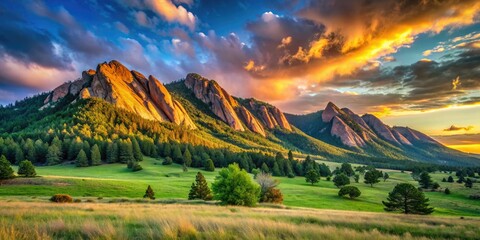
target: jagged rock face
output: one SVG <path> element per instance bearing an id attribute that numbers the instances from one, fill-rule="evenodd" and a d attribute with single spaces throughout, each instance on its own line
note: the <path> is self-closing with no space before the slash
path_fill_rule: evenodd
<path id="1" fill-rule="evenodd" d="M 361 147 L 365 146 L 365 141 L 354 131 L 340 118 L 338 116 L 334 116 L 332 120 L 331 135 L 334 136 L 338 137 L 344 145 L 352 147 Z"/>
<path id="2" fill-rule="evenodd" d="M 329 122 L 336 116 L 340 114 L 340 110 L 336 105 L 331 102 L 329 102 L 326 107 L 324 111 L 322 113 L 322 121 L 325 122 Z"/>
<path id="3" fill-rule="evenodd" d="M 435 144 L 442 145 L 432 138 L 428 136 L 427 135 L 413 129 L 406 127 L 400 127 L 396 126 L 392 129 L 398 132 L 406 138 L 409 142 L 413 144 L 416 142 L 421 142 Z"/>
<path id="4" fill-rule="evenodd" d="M 149 76 L 148 81 L 149 82 L 144 84 L 147 86 L 151 97 L 156 106 L 163 110 L 163 111 L 170 121 L 179 125 L 183 124 L 187 126 L 195 126 L 193 122 L 190 118 L 186 111 L 183 107 L 178 101 L 174 100 L 164 85 L 160 83 L 157 79 L 152 76 Z"/>
<path id="5" fill-rule="evenodd" d="M 395 138 L 399 142 L 403 145 L 412 145 L 412 143 L 398 131 L 394 129 L 391 129 L 391 131 Z"/>
<path id="6" fill-rule="evenodd" d="M 244 107 L 242 106 L 241 105 L 238 109 L 239 112 L 247 126 L 254 132 L 258 133 L 263 136 L 265 137 L 266 135 L 265 131 L 263 127 L 253 115 L 253 114 Z"/>
<path id="7" fill-rule="evenodd" d="M 147 79 L 140 73 L 135 71 L 131 71 L 117 61 L 110 61 L 112 62 L 99 64 L 96 71 L 90 70 L 82 73 L 82 78 L 74 82 L 63 84 L 69 87 L 61 86 L 63 90 L 54 91 L 47 97 L 46 102 L 54 102 L 70 93 L 79 98 L 87 98 L 94 97 L 101 98 L 119 107 L 135 113 L 146 119 L 171 122 L 180 125 L 184 125 L 191 129 L 196 129 L 195 125 L 179 102 L 173 100 L 167 89 L 152 76 Z"/>
<path id="8" fill-rule="evenodd" d="M 362 117 L 368 125 L 382 138 L 389 142 L 394 143 L 398 145 L 400 144 L 391 131 L 389 127 L 385 125 L 382 121 L 373 115 L 369 114 L 366 114 Z"/>
<path id="9" fill-rule="evenodd" d="M 251 99 L 248 103 L 251 109 L 252 109 L 259 114 L 258 115 L 265 126 L 270 129 L 274 129 L 275 127 L 279 127 L 289 131 L 293 130 L 292 129 L 290 124 L 283 113 L 277 108 L 275 106 L 263 104 L 259 104 L 253 99 Z"/>
<path id="10" fill-rule="evenodd" d="M 241 131 L 245 130 L 243 126 L 241 121 L 233 108 L 238 106 L 237 101 L 231 97 L 228 93 L 221 88 L 215 81 L 211 81 L 200 76 L 195 74 L 188 74 L 186 78 L 185 83 L 186 87 L 193 91 L 194 95 L 200 100 L 205 103 L 209 105 L 213 113 L 235 130 Z"/>

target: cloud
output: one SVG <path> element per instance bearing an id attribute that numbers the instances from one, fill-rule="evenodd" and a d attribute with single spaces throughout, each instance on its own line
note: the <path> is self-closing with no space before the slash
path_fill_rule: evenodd
<path id="1" fill-rule="evenodd" d="M 2 17 L 0 23 L 0 31 L 4 33 L 0 39 L 0 56 L 8 55 L 27 65 L 34 64 L 47 68 L 72 69 L 71 65 L 72 61 L 67 54 L 66 54 L 59 49 L 55 39 L 52 35 L 45 31 L 32 28 L 29 24 L 22 19 L 9 16 L 4 18 Z M 0 11 L 3 16 L 3 10 L 0 9 Z M 20 40 L 22 44 L 18 44 Z"/>
<path id="2" fill-rule="evenodd" d="M 463 130 L 468 131 L 474 128 L 473 126 L 460 127 L 458 126 L 452 125 L 448 128 L 443 130 L 444 131 L 458 131 Z"/>
<path id="3" fill-rule="evenodd" d="M 182 6 L 177 6 L 169 0 L 146 0 L 145 2 L 146 6 L 150 7 L 150 9 L 156 13 L 165 20 L 169 22 L 177 22 L 184 25 L 189 27 L 192 31 L 195 28 L 196 18 L 193 13 L 188 11 Z"/>
<path id="4" fill-rule="evenodd" d="M 354 77 L 357 72 L 363 68 L 370 68 L 381 61 L 394 60 L 388 57 L 400 48 L 408 46 L 413 43 L 418 36 L 425 33 L 436 34 L 444 30 L 472 24 L 480 8 L 480 2 L 471 0 L 463 1 L 398 1 L 394 0 L 380 1 L 361 0 L 357 1 L 321 1 L 308 1 L 305 7 L 299 10 L 296 17 L 281 16 L 271 12 L 264 13 L 258 20 L 248 23 L 247 28 L 252 34 L 250 47 L 244 48 L 244 52 L 239 55 L 247 58 L 237 64 L 258 81 L 258 85 L 265 85 L 273 88 L 273 85 L 284 84 L 286 79 L 293 81 L 299 79 L 306 80 L 310 83 L 323 84 L 327 82 L 334 82 L 349 76 Z M 290 97 L 282 92 L 277 92 L 277 98 Z M 244 66 L 264 66 L 261 70 Z M 287 41 L 288 37 L 292 37 L 288 45 L 282 43 Z M 446 50 L 439 47 L 434 50 L 440 52 Z"/>
<path id="5" fill-rule="evenodd" d="M 125 34 L 128 34 L 129 32 L 128 26 L 127 28 L 123 23 L 122 23 L 118 21 L 116 22 L 115 23 L 115 27 L 121 32 Z"/>

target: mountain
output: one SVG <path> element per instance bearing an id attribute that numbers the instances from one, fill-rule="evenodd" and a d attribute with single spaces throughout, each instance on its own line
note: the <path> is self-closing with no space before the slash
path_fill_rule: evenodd
<path id="1" fill-rule="evenodd" d="M 84 71 L 78 79 L 61 85 L 50 92 L 38 95 L 5 107 L 0 107 L 0 143 L 6 143 L 0 150 L 11 162 L 23 155 L 17 152 L 34 146 L 46 157 L 46 151 L 55 144 L 59 151 L 60 162 L 74 159 L 83 141 L 83 146 L 99 145 L 103 157 L 109 157 L 109 147 L 137 142 L 145 155 L 156 156 L 162 152 L 175 153 L 172 158 L 179 160 L 178 151 L 172 149 L 181 146 L 181 154 L 189 147 L 196 167 L 210 158 L 219 166 L 225 166 L 218 161 L 238 161 L 245 167 L 260 167 L 265 160 L 269 167 L 274 167 L 272 161 L 254 154 L 265 154 L 271 157 L 280 152 L 294 151 L 296 156 L 313 155 L 313 159 L 371 164 L 380 167 L 391 167 L 406 169 L 430 163 L 459 166 L 475 165 L 479 163 L 467 154 L 449 149 L 424 134 L 409 128 L 387 126 L 373 115 L 358 116 L 347 108 L 339 108 L 330 102 L 323 111 L 299 116 L 284 113 L 273 105 L 251 98 L 243 99 L 231 95 L 215 81 L 193 73 L 189 74 L 183 79 L 165 85 L 153 76 L 146 77 L 141 73 L 127 68 L 118 61 L 99 63 L 95 70 Z M 250 153 L 255 155 L 230 156 L 230 152 Z M 51 164 L 40 158 L 37 164 Z M 280 169 L 286 174 L 285 164 Z M 170 150 L 164 150 L 166 144 Z"/>
<path id="2" fill-rule="evenodd" d="M 397 126 L 391 127 L 383 123 L 380 119 L 373 115 L 368 113 L 361 116 L 356 114 L 348 108 L 340 108 L 330 101 L 324 110 L 309 114 L 301 115 L 286 114 L 287 119 L 295 126 L 309 135 L 323 141 L 345 149 L 377 155 L 391 156 L 393 158 L 401 158 L 438 164 L 461 164 L 475 162 L 474 156 L 447 147 L 425 134 L 410 128 Z"/>
<path id="3" fill-rule="evenodd" d="M 191 129 L 196 129 L 195 125 L 190 118 L 181 104 L 172 98 L 170 94 L 163 85 L 151 75 L 147 78 L 137 71 L 130 71 L 118 61 L 113 60 L 108 63 L 99 64 L 95 70 L 90 70 L 82 72 L 82 77 L 72 82 L 65 83 L 53 90 L 47 97 L 44 102 L 46 104 L 44 108 L 53 106 L 60 99 L 68 95 L 71 95 L 81 99 L 94 97 L 103 99 L 121 108 L 135 113 L 146 119 L 171 122 L 180 125 L 184 125 Z"/>

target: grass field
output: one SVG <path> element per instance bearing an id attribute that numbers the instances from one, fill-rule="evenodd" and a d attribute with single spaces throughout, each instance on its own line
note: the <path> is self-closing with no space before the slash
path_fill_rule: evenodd
<path id="1" fill-rule="evenodd" d="M 161 166 L 161 160 L 146 158 L 141 164 L 145 170 L 137 172 L 130 172 L 123 164 L 111 164 L 94 167 L 78 168 L 71 164 L 45 167 L 37 167 L 37 174 L 42 177 L 30 178 L 17 178 L 12 180 L 4 181 L 0 187 L 0 200 L 5 201 L 15 199 L 25 201 L 34 198 L 47 198 L 57 193 L 69 194 L 75 197 L 95 199 L 102 196 L 104 202 L 111 198 L 141 198 L 147 186 L 151 185 L 155 192 L 157 199 L 186 199 L 192 182 L 198 169 L 190 168 L 188 172 L 182 172 L 180 165 Z M 284 204 L 288 206 L 358 211 L 383 212 L 383 206 L 381 201 L 386 199 L 388 193 L 397 183 L 406 182 L 417 184 L 408 173 L 387 170 L 391 178 L 372 187 L 363 183 L 363 179 L 360 179 L 360 183 L 351 183 L 360 189 L 362 194 L 358 199 L 353 200 L 337 197 L 338 190 L 331 182 L 324 179 L 313 186 L 305 182 L 304 177 L 288 178 L 278 178 L 280 182 L 279 187 L 284 195 Z M 447 187 L 453 192 L 449 196 L 441 192 L 425 192 L 435 210 L 434 215 L 453 216 L 480 216 L 480 201 L 468 199 L 469 194 L 480 193 L 480 184 L 474 184 L 474 189 L 467 189 L 462 184 L 441 182 L 441 178 L 449 176 L 443 173 L 436 173 L 431 175 L 443 188 Z M 202 171 L 208 182 L 212 182 L 218 172 L 208 172 Z M 331 167 L 335 167 L 338 163 L 329 163 Z"/>
<path id="2" fill-rule="evenodd" d="M 131 203 L 82 203 L 62 204 L 35 202 L 2 202 L 0 210 L 0 239 L 477 239 L 480 234 L 480 219 L 467 217 L 463 219 L 434 216 L 421 216 L 330 210 L 259 208 L 229 207 L 199 205 L 171 205 L 147 203 L 143 204 Z"/>

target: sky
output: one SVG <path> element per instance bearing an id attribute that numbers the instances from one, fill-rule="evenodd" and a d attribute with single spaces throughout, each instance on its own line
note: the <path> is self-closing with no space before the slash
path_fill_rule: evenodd
<path id="1" fill-rule="evenodd" d="M 165 83 L 181 79 L 193 71 L 218 82 L 233 95 L 241 97 L 253 97 L 273 104 L 288 113 L 303 114 L 322 110 L 330 100 L 340 107 L 347 107 L 359 114 L 373 113 L 390 125 L 408 126 L 431 135 L 447 145 L 464 151 L 480 153 L 480 2 L 476 0 L 421 0 L 417 1 L 375 0 L 344 1 L 340 0 L 243 1 L 187 0 L 119 0 L 51 1 L 5 0 L 0 3 L 0 104 L 7 104 L 41 92 L 49 91 L 64 82 L 80 78 L 82 70 L 95 69 L 97 64 L 115 59 L 147 75 L 152 74 Z"/>

